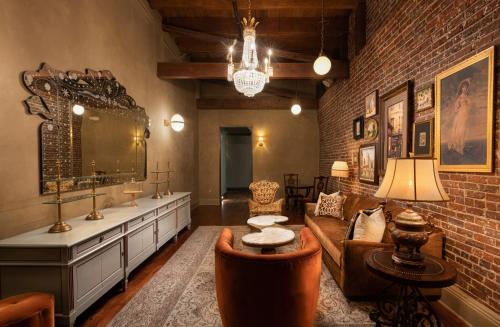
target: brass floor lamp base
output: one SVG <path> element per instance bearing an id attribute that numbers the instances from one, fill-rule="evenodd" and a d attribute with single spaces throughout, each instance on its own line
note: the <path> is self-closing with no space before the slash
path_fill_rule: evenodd
<path id="1" fill-rule="evenodd" d="M 87 215 L 86 220 L 100 220 L 104 218 L 104 216 L 101 212 L 97 211 L 93 211 Z"/>
<path id="2" fill-rule="evenodd" d="M 48 233 L 60 233 L 69 231 L 73 228 L 70 225 L 62 221 L 60 221 L 56 223 L 49 229 Z"/>

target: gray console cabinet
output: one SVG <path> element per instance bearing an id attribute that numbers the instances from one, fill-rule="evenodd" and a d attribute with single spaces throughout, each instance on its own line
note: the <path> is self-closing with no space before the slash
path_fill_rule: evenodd
<path id="1" fill-rule="evenodd" d="M 126 288 L 128 275 L 144 261 L 172 238 L 176 239 L 178 232 L 191 224 L 189 192 L 178 192 L 171 196 L 156 200 L 147 198 L 137 199 L 138 207 L 129 207 L 125 204 L 103 210 L 104 219 L 97 221 L 86 221 L 84 215 L 67 221 L 73 228 L 70 232 L 58 234 L 47 234 L 48 226 L 0 241 L 0 299 L 23 292 L 38 291 L 52 293 L 55 297 L 56 325 L 73 325 L 76 318 L 105 293 L 120 282 Z"/>

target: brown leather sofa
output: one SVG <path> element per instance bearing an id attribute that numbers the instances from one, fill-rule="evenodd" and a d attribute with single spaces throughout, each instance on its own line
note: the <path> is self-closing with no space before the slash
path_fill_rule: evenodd
<path id="1" fill-rule="evenodd" d="M 346 297 L 350 299 L 376 297 L 385 291 L 396 292 L 395 288 L 385 290 L 391 284 L 368 271 L 365 265 L 364 256 L 370 249 L 377 248 L 393 249 L 394 245 L 387 227 L 381 243 L 346 239 L 346 233 L 350 221 L 354 214 L 360 210 L 375 208 L 379 205 L 379 201 L 371 197 L 351 194 L 347 194 L 343 209 L 344 220 L 331 217 L 314 216 L 315 203 L 306 203 L 305 222 L 319 240 L 323 249 L 323 260 Z M 430 235 L 428 243 L 422 247 L 421 252 L 442 258 L 443 236 L 442 230 L 437 229 Z M 385 207 L 385 211 L 390 211 L 394 218 L 404 209 L 393 202 L 388 202 Z M 432 298 L 439 297 L 441 293 L 439 289 L 428 289 L 423 293 Z"/>
<path id="2" fill-rule="evenodd" d="M 216 295 L 223 325 L 227 327 L 241 327 L 272 326 L 302 327 L 311 326 L 315 315 L 319 292 L 321 269 L 321 246 L 308 227 L 300 232 L 301 248 L 293 253 L 266 255 L 244 253 L 233 249 L 233 236 L 230 229 L 224 228 L 215 248 Z"/>
<path id="3" fill-rule="evenodd" d="M 44 293 L 25 293 L 18 295 L 9 297 L 0 301 L 0 326 L 19 327 L 51 327 L 55 325 L 54 314 L 54 299 L 53 295 Z"/>

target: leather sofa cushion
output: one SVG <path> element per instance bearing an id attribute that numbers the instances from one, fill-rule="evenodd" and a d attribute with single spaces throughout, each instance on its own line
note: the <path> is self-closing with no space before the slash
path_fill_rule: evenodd
<path id="1" fill-rule="evenodd" d="M 322 245 L 326 249 L 337 265 L 341 265 L 342 246 L 341 243 L 344 240 L 346 231 L 348 226 L 347 222 L 339 219 L 321 216 L 313 217 L 306 215 L 305 220 L 306 220 L 306 224 L 313 232 L 317 237 Z"/>
<path id="2" fill-rule="evenodd" d="M 375 208 L 379 205 L 380 201 L 376 199 L 367 196 L 359 195 L 355 195 L 349 194 L 345 202 L 343 207 L 344 215 L 344 219 L 349 221 L 357 211 L 361 210 Z"/>

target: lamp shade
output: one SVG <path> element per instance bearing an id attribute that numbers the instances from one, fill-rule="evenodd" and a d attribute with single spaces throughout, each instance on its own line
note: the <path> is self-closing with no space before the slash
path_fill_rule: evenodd
<path id="1" fill-rule="evenodd" d="M 347 162 L 343 161 L 335 161 L 332 166 L 331 171 L 331 176 L 340 177 L 349 177 L 349 170 Z"/>
<path id="2" fill-rule="evenodd" d="M 416 202 L 422 201 L 431 202 L 448 201 L 449 197 L 444 190 L 439 177 L 437 166 L 437 160 L 433 159 L 415 158 L 393 158 L 388 159 L 386 173 L 381 185 L 375 194 L 375 197 Z"/>

